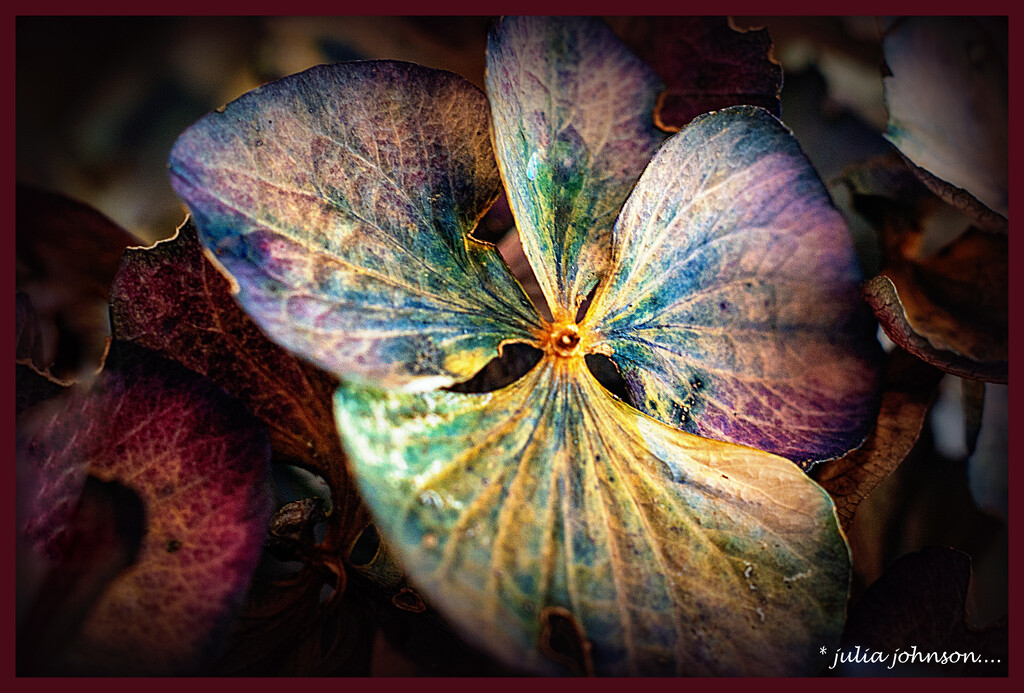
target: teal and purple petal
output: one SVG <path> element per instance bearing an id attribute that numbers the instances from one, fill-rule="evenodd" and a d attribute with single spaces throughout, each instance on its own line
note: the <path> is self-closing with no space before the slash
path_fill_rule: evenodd
<path id="1" fill-rule="evenodd" d="M 701 116 L 667 142 L 640 179 L 615 226 L 613 271 L 596 295 L 582 328 L 593 331 L 597 351 L 611 356 L 623 374 L 636 407 L 654 417 L 692 433 L 764 449 L 804 465 L 839 456 L 860 444 L 873 424 L 878 401 L 880 351 L 871 315 L 857 293 L 861 277 L 846 226 L 792 134 L 763 108 L 735 107 Z"/>
<path id="2" fill-rule="evenodd" d="M 191 209 L 202 242 L 237 287 L 237 300 L 274 341 L 340 376 L 393 386 L 431 387 L 468 379 L 497 354 L 502 341 L 529 341 L 537 319 L 535 310 L 492 246 L 477 241 L 468 235 L 498 195 L 500 181 L 489 140 L 486 97 L 476 87 L 454 74 L 401 62 L 379 61 L 320 66 L 261 87 L 201 119 L 179 138 L 169 158 L 173 186 Z"/>
<path id="3" fill-rule="evenodd" d="M 508 17 L 500 19 L 489 34 L 486 78 L 497 157 L 523 246 L 556 321 L 570 320 L 606 269 L 610 254 L 610 230 L 629 191 L 665 137 L 654 125 L 653 112 L 661 84 L 652 70 L 628 50 L 600 19 L 579 17 Z"/>

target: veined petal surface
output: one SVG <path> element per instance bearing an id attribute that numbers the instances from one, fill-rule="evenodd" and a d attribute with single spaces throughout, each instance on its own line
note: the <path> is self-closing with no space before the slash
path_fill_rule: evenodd
<path id="1" fill-rule="evenodd" d="M 614 228 L 614 267 L 595 297 L 584 324 L 620 368 L 637 408 L 665 422 L 702 436 L 754 446 L 805 465 L 839 456 L 858 445 L 870 429 L 877 404 L 880 355 L 873 322 L 858 294 L 860 273 L 845 224 L 792 134 L 764 109 L 741 106 L 702 115 L 664 145 L 636 186 Z"/>
<path id="2" fill-rule="evenodd" d="M 580 302 L 588 295 L 610 259 L 610 229 L 629 191 L 665 137 L 654 125 L 653 112 L 661 84 L 652 70 L 628 50 L 600 19 L 577 17 L 505 17 L 496 23 L 488 38 L 486 84 L 490 101 L 495 149 L 522 243 L 556 321 L 572 319 Z"/>
<path id="3" fill-rule="evenodd" d="M 573 620 L 589 645 L 579 649 L 590 657 L 585 670 L 612 675 L 757 675 L 814 673 L 821 664 L 818 647 L 836 643 L 842 626 L 849 582 L 849 554 L 828 495 L 789 461 L 754 449 L 695 437 L 649 418 L 609 395 L 578 359 L 544 359 L 528 375 L 504 389 L 485 394 L 385 392 L 344 386 L 336 393 L 336 415 L 364 497 L 411 578 L 465 635 L 511 665 L 542 673 L 565 673 L 545 653 L 545 628 L 553 613 Z"/>
<path id="4" fill-rule="evenodd" d="M 470 239 L 470 231 L 498 194 L 500 182 L 489 140 L 486 98 L 476 87 L 454 74 L 399 62 L 373 61 L 320 66 L 256 89 L 196 123 L 179 138 L 170 157 L 171 182 L 192 211 L 202 242 L 237 285 L 239 303 L 275 341 L 338 375 L 392 386 L 431 387 L 469 378 L 493 356 L 502 340 L 529 339 L 537 319 L 535 310 L 492 246 Z"/>

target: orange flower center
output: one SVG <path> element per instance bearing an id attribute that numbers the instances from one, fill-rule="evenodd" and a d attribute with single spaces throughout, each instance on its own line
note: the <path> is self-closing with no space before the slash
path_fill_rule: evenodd
<path id="1" fill-rule="evenodd" d="M 554 354 L 560 357 L 566 358 L 574 356 L 579 352 L 580 338 L 579 332 L 575 324 L 566 324 L 554 326 L 550 334 L 546 351 Z"/>

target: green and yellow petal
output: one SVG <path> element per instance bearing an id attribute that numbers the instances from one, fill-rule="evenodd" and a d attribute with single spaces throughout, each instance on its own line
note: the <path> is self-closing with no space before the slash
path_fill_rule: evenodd
<path id="1" fill-rule="evenodd" d="M 336 395 L 336 416 L 365 500 L 412 580 L 465 636 L 513 666 L 540 673 L 566 673 L 559 657 L 546 657 L 552 615 L 572 620 L 584 640 L 582 670 L 607 675 L 721 675 L 814 674 L 821 663 L 816 647 L 836 644 L 842 626 L 849 583 L 849 554 L 828 495 L 789 461 L 754 449 L 702 439 L 657 422 L 612 397 L 588 372 L 582 358 L 547 357 L 519 382 L 492 393 L 391 393 L 343 386 Z"/>

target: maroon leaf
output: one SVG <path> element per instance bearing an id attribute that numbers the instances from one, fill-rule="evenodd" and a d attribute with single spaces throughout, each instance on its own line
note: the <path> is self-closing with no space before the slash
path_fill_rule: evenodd
<path id="1" fill-rule="evenodd" d="M 332 512 L 323 560 L 340 561 L 339 554 L 349 547 L 366 522 L 350 479 L 333 418 L 331 398 L 337 383 L 334 377 L 290 354 L 269 340 L 234 301 L 229 282 L 204 255 L 191 222 L 185 222 L 175 236 L 149 248 L 128 249 L 113 284 L 111 306 L 113 328 L 117 338 L 150 348 L 212 379 L 245 404 L 267 426 L 275 460 L 301 466 L 323 477 L 330 487 Z"/>
<path id="2" fill-rule="evenodd" d="M 53 653 L 50 662 L 56 673 L 168 674 L 197 672 L 212 653 L 244 594 L 259 555 L 270 512 L 271 493 L 267 482 L 269 450 L 264 429 L 244 408 L 207 379 L 137 346 L 118 344 L 92 388 L 75 387 L 30 413 L 19 424 L 20 465 L 30 483 L 18 489 L 25 499 L 25 512 L 18 528 L 28 542 L 61 572 L 83 555 L 75 518 L 87 476 L 125 486 L 137 495 L 145 509 L 144 536 L 135 563 L 111 581 L 82 623 L 80 631 L 64 653 Z M 40 601 L 62 596 L 40 592 Z M 94 534 L 110 524 L 97 523 Z"/>
<path id="3" fill-rule="evenodd" d="M 779 96 L 782 85 L 782 66 L 771 57 L 772 40 L 765 29 L 741 31 L 734 29 L 726 17 L 660 17 L 611 18 L 609 22 L 626 44 L 653 68 L 667 85 L 655 109 L 655 122 L 663 129 L 676 132 L 701 113 L 736 105 L 761 106 L 778 116 L 780 112 Z"/>
<path id="4" fill-rule="evenodd" d="M 283 507 L 275 517 L 267 548 L 305 563 L 301 577 L 279 580 L 259 578 L 223 656 L 215 665 L 218 672 L 239 674 L 325 674 L 335 667 L 358 668 L 358 659 L 339 661 L 335 648 L 321 648 L 320 630 L 333 628 L 346 639 L 358 638 L 359 616 L 346 626 L 346 600 L 335 599 L 328 605 L 320 604 L 320 591 L 326 583 L 341 596 L 347 584 L 346 569 L 353 568 L 388 590 L 402 573 L 388 560 L 353 563 L 348 557 L 370 520 L 350 479 L 333 418 L 331 399 L 337 380 L 272 343 L 233 300 L 230 283 L 204 255 L 191 222 L 185 222 L 174 237 L 150 247 L 127 250 L 112 289 L 111 312 L 114 331 L 118 338 L 148 347 L 211 378 L 246 405 L 267 427 L 275 461 L 297 465 L 322 476 L 330 490 L 330 511 L 326 517 L 326 535 L 318 542 L 311 535 L 311 525 L 320 520 L 311 498 Z M 279 659 L 273 667 L 265 661 L 269 647 Z"/>
<path id="5" fill-rule="evenodd" d="M 45 596 L 35 600 L 31 610 L 19 632 L 18 653 L 18 673 L 24 675 L 53 674 L 60 665 L 55 653 L 62 653 L 72 645 L 92 607 L 112 581 L 124 572 L 135 561 L 146 524 L 144 507 L 136 493 L 116 482 L 103 482 L 88 476 L 74 512 L 68 523 L 68 543 L 61 559 L 46 575 L 36 592 Z"/>
<path id="6" fill-rule="evenodd" d="M 99 365 L 109 333 L 107 306 L 110 287 L 124 248 L 137 242 L 134 237 L 91 207 L 65 197 L 19 184 L 16 193 L 16 287 L 29 295 L 40 320 L 43 347 L 37 367 L 50 369 L 59 377 L 74 375 L 84 368 L 93 369 Z"/>
<path id="7" fill-rule="evenodd" d="M 960 377 L 1000 383 L 1006 383 L 1008 376 L 1008 326 L 1006 314 L 1000 315 L 994 311 L 985 311 L 986 306 L 979 300 L 972 317 L 967 305 L 956 306 L 954 310 L 949 309 L 922 288 L 919 277 L 910 268 L 891 268 L 866 283 L 862 292 L 886 333 L 895 343 L 923 360 Z M 998 282 L 1001 267 L 997 265 L 993 274 Z"/>
<path id="8" fill-rule="evenodd" d="M 173 237 L 148 248 L 129 248 L 113 283 L 111 302 L 112 327 L 118 339 L 139 344 L 175 360 L 217 382 L 245 404 L 267 425 L 275 455 L 281 460 L 298 463 L 326 477 L 330 466 L 343 466 L 344 459 L 332 421 L 329 399 L 337 382 L 323 372 L 300 361 L 269 341 L 234 302 L 228 281 L 204 256 L 193 226 L 187 221 Z"/>

